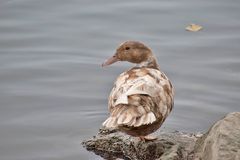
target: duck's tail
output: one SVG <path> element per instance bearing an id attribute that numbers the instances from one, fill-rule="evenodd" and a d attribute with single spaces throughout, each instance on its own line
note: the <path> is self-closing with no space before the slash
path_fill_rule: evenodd
<path id="1" fill-rule="evenodd" d="M 116 128 L 123 125 L 134 127 L 140 127 L 138 126 L 154 123 L 156 120 L 156 118 L 153 112 L 149 111 L 148 112 L 141 106 L 132 106 L 126 105 L 128 106 L 122 105 L 115 108 L 114 109 L 110 117 L 106 119 L 103 123 L 103 126 L 107 128 Z"/>

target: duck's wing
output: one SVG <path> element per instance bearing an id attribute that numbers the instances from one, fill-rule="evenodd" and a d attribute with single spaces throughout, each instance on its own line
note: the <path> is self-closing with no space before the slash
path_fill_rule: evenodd
<path id="1" fill-rule="evenodd" d="M 137 127 L 143 125 L 156 122 L 154 121 L 164 121 L 165 119 L 172 109 L 173 105 L 173 89 L 171 83 L 168 79 L 163 73 L 158 70 L 154 69 L 145 69 L 135 69 L 125 72 L 118 77 L 110 95 L 109 100 L 109 104 L 110 116 L 103 124 L 104 126 L 109 127 L 115 127 L 119 125 L 125 125 Z"/>

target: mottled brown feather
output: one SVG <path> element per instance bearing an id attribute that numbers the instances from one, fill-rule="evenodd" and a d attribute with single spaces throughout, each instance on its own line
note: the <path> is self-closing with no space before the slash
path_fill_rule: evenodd
<path id="1" fill-rule="evenodd" d="M 122 74 L 117 79 L 109 98 L 109 104 L 110 116 L 114 122 L 109 121 L 105 126 L 109 127 L 113 126 L 117 126 L 121 130 L 131 135 L 137 136 L 146 135 L 154 131 L 159 128 L 166 118 L 172 109 L 173 103 L 173 91 L 172 86 L 170 82 L 167 78 L 164 73 L 154 69 L 144 68 L 134 68 Z M 135 85 L 134 80 L 137 81 L 139 77 L 143 77 L 147 75 L 150 77 L 146 77 L 147 80 L 152 81 L 157 84 L 153 84 L 160 87 L 158 94 L 153 97 L 149 95 L 139 94 L 127 95 L 128 103 L 126 104 L 120 104 L 116 105 L 114 104 L 119 97 L 127 92 L 131 87 Z M 151 118 L 147 117 L 148 113 L 153 113 L 156 120 L 150 123 L 147 121 L 151 121 Z M 142 86 L 139 88 L 143 90 L 148 88 L 147 82 Z"/>

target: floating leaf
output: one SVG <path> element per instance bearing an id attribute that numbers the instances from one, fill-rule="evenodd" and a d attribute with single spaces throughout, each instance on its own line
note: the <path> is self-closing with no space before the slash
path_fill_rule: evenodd
<path id="1" fill-rule="evenodd" d="M 185 28 L 187 31 L 196 32 L 202 29 L 203 29 L 203 27 L 199 25 L 195 24 L 191 24 L 189 25 Z"/>

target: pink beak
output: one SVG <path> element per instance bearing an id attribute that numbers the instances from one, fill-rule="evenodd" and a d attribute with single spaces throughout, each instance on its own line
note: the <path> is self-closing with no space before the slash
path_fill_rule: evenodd
<path id="1" fill-rule="evenodd" d="M 119 60 L 116 55 L 115 55 L 111 57 L 105 61 L 102 65 L 102 67 L 104 67 L 112 64 L 118 61 L 119 61 Z"/>

